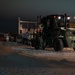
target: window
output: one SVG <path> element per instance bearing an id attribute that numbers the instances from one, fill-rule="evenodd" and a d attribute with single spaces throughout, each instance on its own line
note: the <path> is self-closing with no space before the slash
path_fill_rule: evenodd
<path id="1" fill-rule="evenodd" d="M 22 30 L 20 30 L 20 35 L 22 32 Z"/>

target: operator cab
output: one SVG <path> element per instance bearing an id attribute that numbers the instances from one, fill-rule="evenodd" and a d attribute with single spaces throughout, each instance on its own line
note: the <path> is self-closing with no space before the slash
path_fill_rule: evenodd
<path id="1" fill-rule="evenodd" d="M 69 24 L 70 16 L 64 15 L 59 15 L 55 14 L 57 15 L 48 15 L 47 17 L 43 17 L 41 20 L 41 23 L 44 25 L 45 29 L 53 29 L 58 27 L 59 28 L 63 28 L 61 27 L 65 28 L 69 28 Z M 65 16 L 66 16 L 66 17 L 65 18 Z"/>

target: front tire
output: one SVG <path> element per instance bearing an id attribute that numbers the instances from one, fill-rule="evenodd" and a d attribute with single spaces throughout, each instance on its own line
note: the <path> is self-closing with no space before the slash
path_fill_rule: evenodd
<path id="1" fill-rule="evenodd" d="M 44 51 L 45 47 L 45 42 L 44 42 L 42 37 L 40 37 L 36 40 L 35 45 L 35 49 L 43 49 Z"/>
<path id="2" fill-rule="evenodd" d="M 73 48 L 74 50 L 75 52 L 75 47 Z"/>
<path id="3" fill-rule="evenodd" d="M 63 49 L 63 41 L 60 39 L 55 39 L 54 42 L 53 46 L 54 44 L 54 50 L 57 51 L 62 51 Z"/>

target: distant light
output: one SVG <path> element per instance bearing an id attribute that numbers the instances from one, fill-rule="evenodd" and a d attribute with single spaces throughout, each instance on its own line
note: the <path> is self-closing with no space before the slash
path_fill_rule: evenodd
<path id="1" fill-rule="evenodd" d="M 70 18 L 71 17 L 67 17 L 68 21 Z"/>
<path id="2" fill-rule="evenodd" d="M 58 19 L 61 19 L 61 16 L 58 16 Z"/>
<path id="3" fill-rule="evenodd" d="M 53 17 L 56 18 L 56 16 Z"/>
<path id="4" fill-rule="evenodd" d="M 74 18 L 75 20 L 75 15 Z"/>

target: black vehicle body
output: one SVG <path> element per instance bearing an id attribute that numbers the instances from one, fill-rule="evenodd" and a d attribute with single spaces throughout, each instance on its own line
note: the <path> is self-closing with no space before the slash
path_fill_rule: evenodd
<path id="1" fill-rule="evenodd" d="M 49 15 L 40 19 L 40 23 L 38 23 L 37 30 L 35 34 L 34 35 L 32 42 L 32 46 L 36 48 L 34 49 L 45 49 L 45 47 L 54 47 L 54 50 L 57 51 L 61 51 L 64 47 L 68 47 L 68 45 L 66 37 L 66 29 L 69 28 L 69 15 L 68 17 L 65 13 L 65 15 L 61 15 L 53 14 L 54 15 Z"/>

